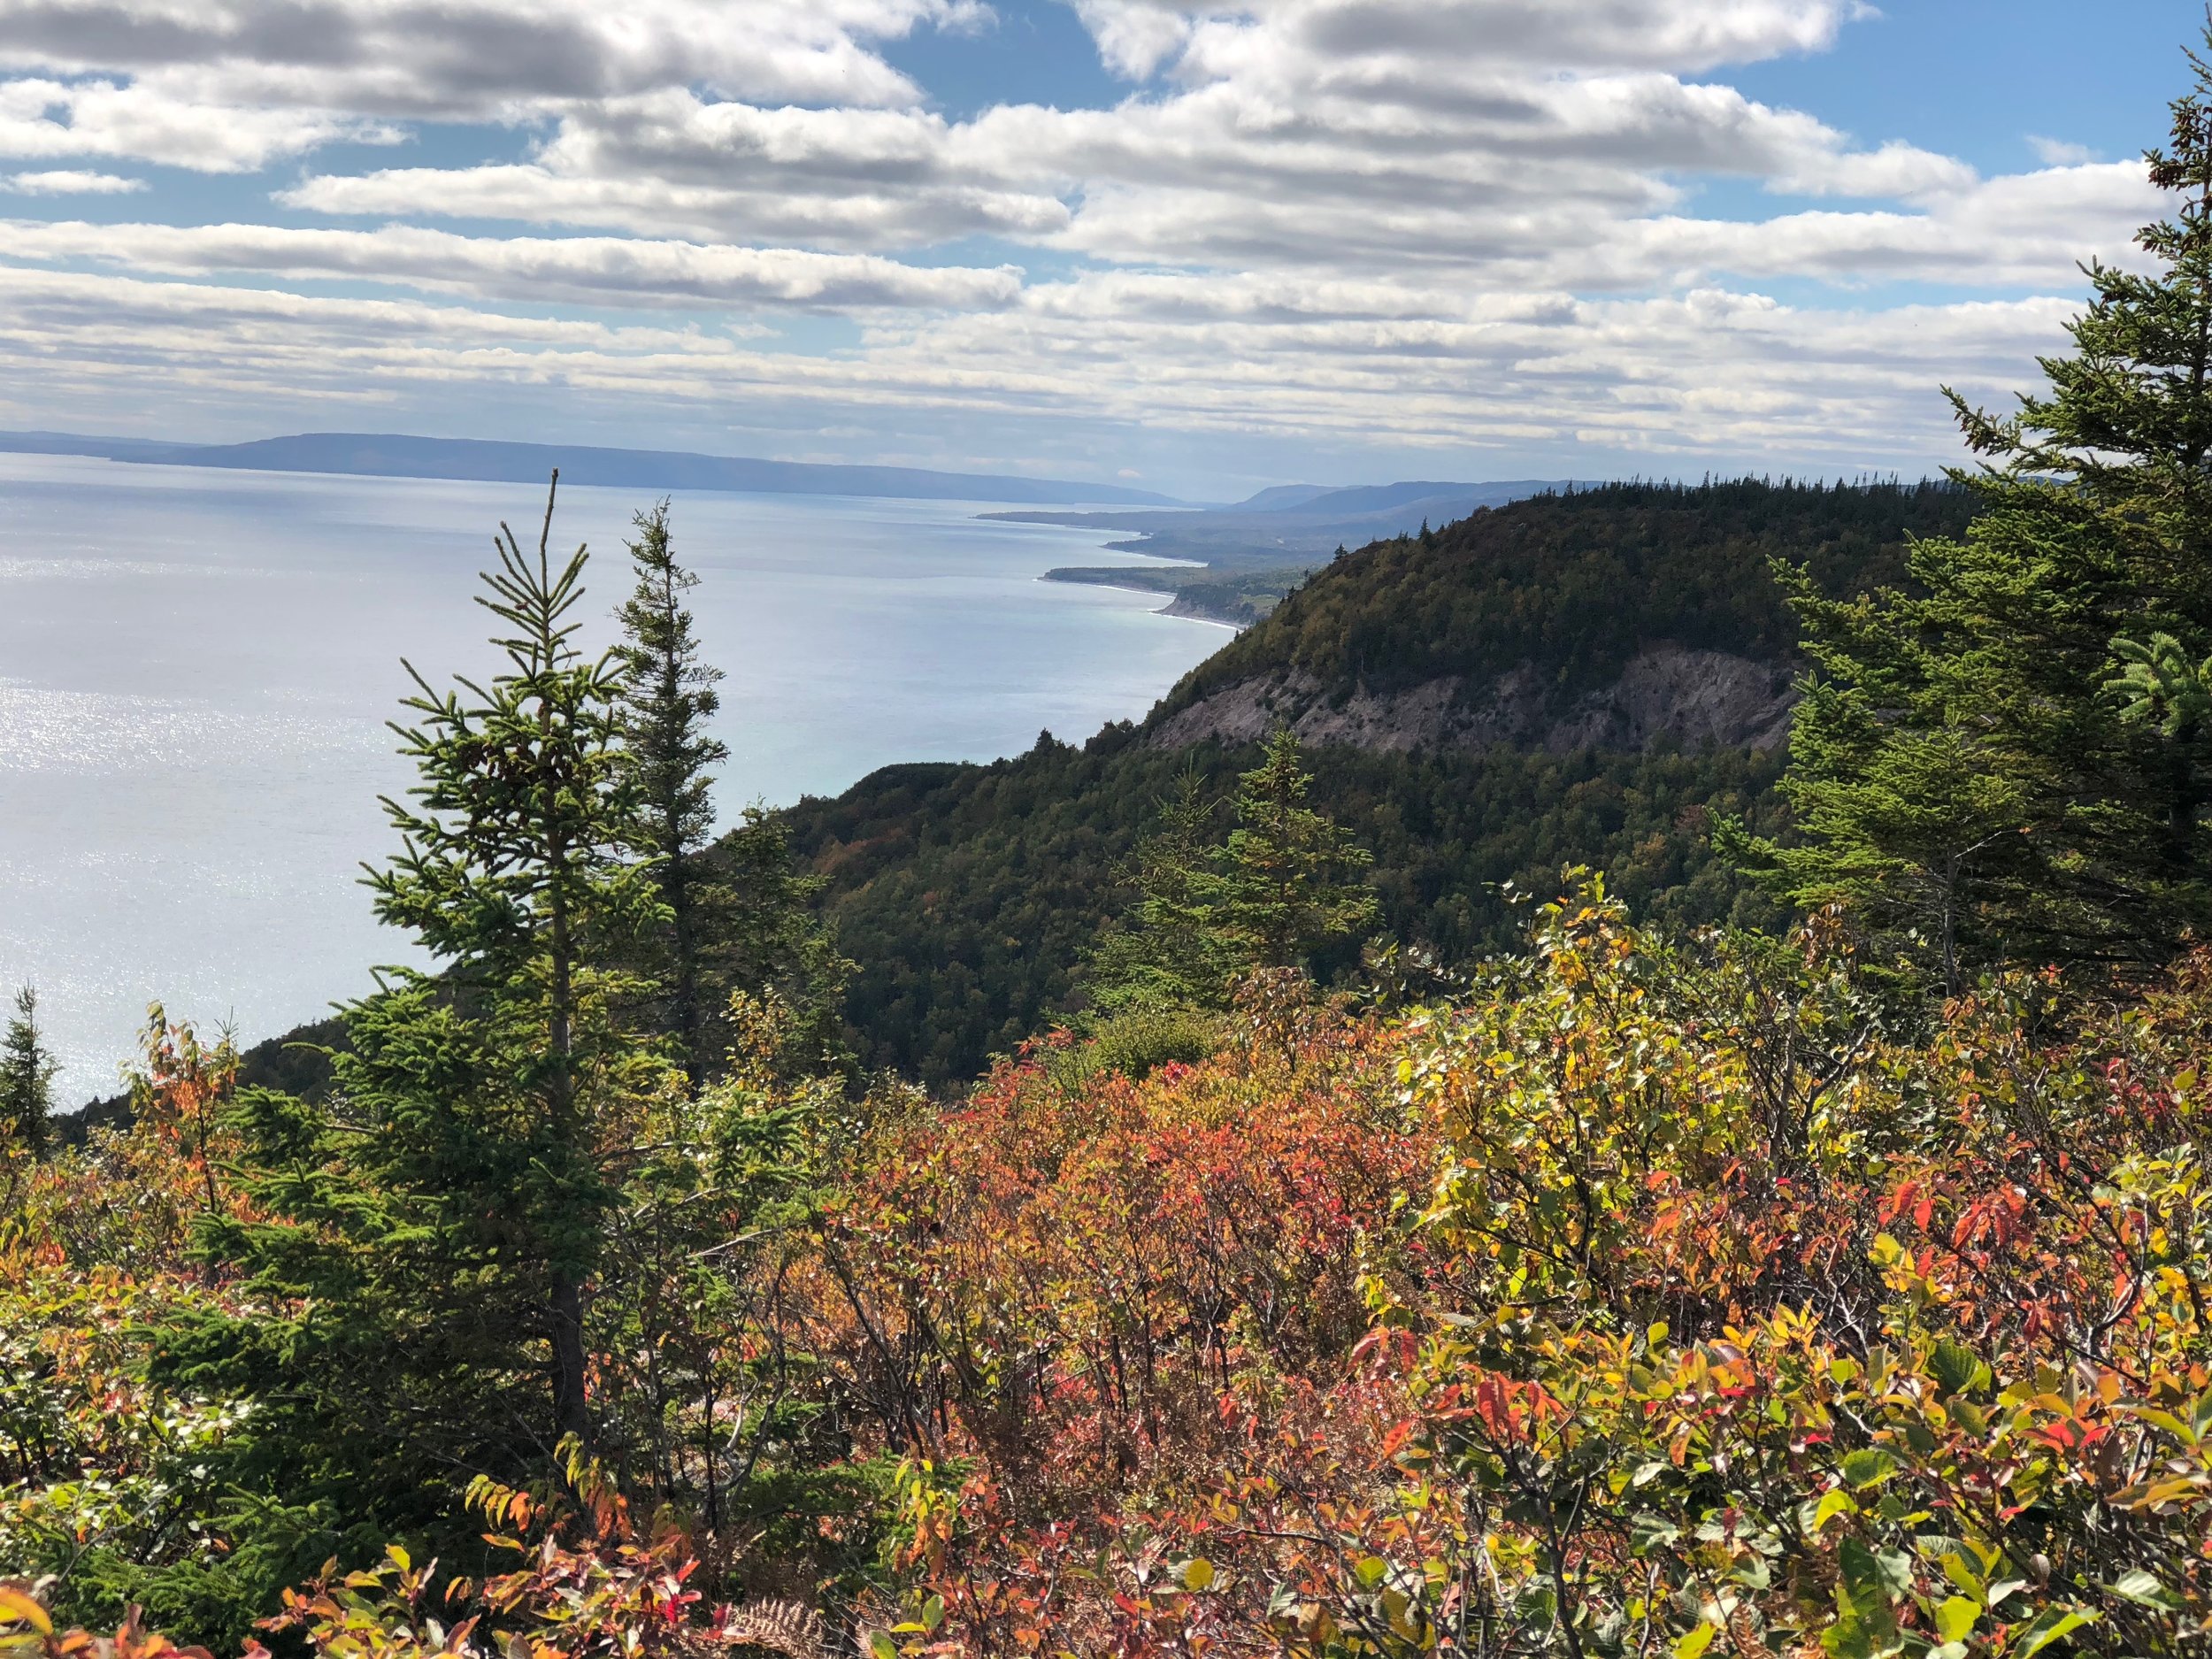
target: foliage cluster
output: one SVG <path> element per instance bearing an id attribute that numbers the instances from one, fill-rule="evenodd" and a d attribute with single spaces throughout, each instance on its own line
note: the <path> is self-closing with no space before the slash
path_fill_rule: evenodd
<path id="1" fill-rule="evenodd" d="M 1118 926 L 1102 933 L 1084 988 L 1090 1002 L 1103 1013 L 1219 1008 L 1240 978 L 1258 971 L 1310 972 L 1317 958 L 1356 945 L 1371 931 L 1379 907 L 1363 876 L 1373 856 L 1340 826 L 1310 804 L 1312 781 L 1295 736 L 1284 730 L 1264 745 L 1260 764 L 1241 776 L 1233 804 L 1234 826 L 1218 844 L 1210 833 L 1219 803 L 1208 801 L 1196 774 L 1187 773 L 1163 810 L 1161 827 L 1140 844 L 1125 877 L 1138 895 Z"/>
<path id="2" fill-rule="evenodd" d="M 1363 1101 L 1386 1168 L 1436 1153 L 1423 1199 L 1356 1205 L 1299 1325 L 1222 1345 L 1205 1417 L 1156 1450 L 1133 1403 L 1125 1453 L 1087 1417 L 1049 1464 L 978 1412 L 959 1476 L 917 1468 L 907 1507 L 918 1583 L 893 1644 L 907 1653 L 1402 1655 L 2200 1653 L 2211 1627 L 2212 1199 L 2204 1177 L 2203 1032 L 2212 1008 L 2212 962 L 2192 963 L 2143 1006 L 2066 1026 L 2043 980 L 1994 982 L 1913 1041 L 1896 1035 L 1829 922 L 1787 942 L 1717 939 L 1687 950 L 1632 927 L 1601 891 L 1586 889 L 1544 912 L 1530 958 L 1498 967 L 1463 1007 L 1323 1042 L 1337 1102 Z M 1080 1279 L 1025 1280 L 960 1324 L 1069 1353 L 1041 1304 L 1088 1309 Z M 1130 1373 L 1097 1339 L 1071 1356 L 1086 1410 Z M 1241 1054 L 1133 1093 L 1202 1099 L 1245 1071 Z M 1057 1144 L 1028 1134 L 1031 1193 L 1057 1189 Z M 1010 1395 L 1049 1425 L 1052 1371 Z M 1090 1186 L 1117 1192 L 1148 1165 L 1133 1149 Z M 991 1282 L 980 1260 L 954 1276 L 966 1287 Z"/>

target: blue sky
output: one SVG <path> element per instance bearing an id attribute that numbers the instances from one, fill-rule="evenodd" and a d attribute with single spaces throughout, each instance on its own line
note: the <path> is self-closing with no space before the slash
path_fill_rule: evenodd
<path id="1" fill-rule="evenodd" d="M 2131 230 L 2157 208 L 2134 157 L 2160 135 L 2200 5 L 1839 0 L 0 0 L 0 426 L 232 438 L 309 428 L 403 430 L 1075 474 L 1221 498 L 1279 480 L 1928 469 L 1955 457 L 1938 383 L 1994 400 L 2027 383 L 2082 295 L 2078 260 L 2129 258 Z"/>

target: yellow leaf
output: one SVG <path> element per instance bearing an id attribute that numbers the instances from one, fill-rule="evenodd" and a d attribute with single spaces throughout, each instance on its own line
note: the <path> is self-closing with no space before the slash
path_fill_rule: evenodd
<path id="1" fill-rule="evenodd" d="M 1946 1643 L 1960 1641 L 1972 1630 L 1979 1616 L 1980 1609 L 1975 1601 L 1964 1596 L 1954 1596 L 1943 1602 L 1936 1611 L 1935 1621 L 1939 1640 Z"/>
<path id="2" fill-rule="evenodd" d="M 1706 1623 L 1701 1623 L 1677 1640 L 1673 1649 L 1675 1659 L 1699 1659 L 1711 1643 L 1716 1633 L 1716 1626 Z"/>
<path id="3" fill-rule="evenodd" d="M 50 1636 L 52 1632 L 51 1621 L 45 1609 L 27 1593 L 14 1586 L 0 1586 L 0 1617 L 11 1621 L 27 1624 L 41 1635 Z"/>

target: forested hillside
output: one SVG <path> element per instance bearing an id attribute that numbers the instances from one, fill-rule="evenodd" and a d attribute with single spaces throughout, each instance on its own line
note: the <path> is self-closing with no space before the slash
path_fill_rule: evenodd
<path id="1" fill-rule="evenodd" d="M 826 880 L 826 912 L 856 969 L 848 989 L 848 1023 L 861 1060 L 945 1087 L 972 1077 L 1073 1002 L 1082 955 L 1128 896 L 1121 868 L 1188 770 L 1223 796 L 1253 753 L 1213 744 L 1167 751 L 1148 749 L 1136 731 L 1114 727 L 1079 749 L 1056 742 L 987 767 L 904 766 L 880 772 L 834 801 L 809 801 L 788 814 L 797 853 Z M 1450 961 L 1514 947 L 1526 919 L 1506 882 L 1525 895 L 1546 891 L 1566 863 L 1606 867 L 1647 912 L 1686 926 L 1774 914 L 1711 846 L 1712 814 L 1738 813 L 1774 828 L 1781 757 L 1747 753 L 1409 756 L 1326 748 L 1310 751 L 1317 801 L 1372 850 L 1386 933 L 1429 944 Z M 1325 955 L 1323 971 L 1349 969 L 1357 953 Z"/>
<path id="2" fill-rule="evenodd" d="M 1524 501 L 1417 537 L 1375 544 L 1339 560 L 1178 685 L 1144 726 L 1113 726 L 1077 747 L 1053 740 L 995 765 L 890 767 L 833 800 L 808 800 L 786 815 L 796 852 L 826 882 L 826 910 L 856 969 L 847 1017 L 862 1060 L 944 1086 L 969 1079 L 1073 1001 L 1082 952 L 1126 899 L 1120 867 L 1187 770 L 1218 796 L 1252 757 L 1248 745 L 1170 742 L 1172 718 L 1224 686 L 1295 669 L 1315 677 L 1306 700 L 1320 705 L 1455 675 L 1473 680 L 1530 669 L 1561 703 L 1615 680 L 1640 649 L 1666 642 L 1734 654 L 1794 672 L 1796 626 L 1770 567 L 1776 558 L 1803 565 L 1824 591 L 1844 595 L 1901 576 L 1906 538 L 1956 533 L 1973 511 L 1970 495 L 1951 485 L 1824 487 L 1743 481 L 1699 487 L 1621 486 Z M 1714 813 L 1778 827 L 1780 754 L 1659 741 L 1634 751 L 1594 743 L 1556 753 L 1515 743 L 1384 749 L 1344 743 L 1309 746 L 1317 803 L 1373 852 L 1386 931 L 1458 961 L 1514 945 L 1525 921 L 1505 887 L 1540 892 L 1565 863 L 1604 867 L 1640 911 L 1682 926 L 1773 914 L 1710 844 Z"/>
<path id="3" fill-rule="evenodd" d="M 1333 696 L 1359 687 L 1388 692 L 1450 675 L 1483 681 L 1532 664 L 1556 691 L 1573 694 L 1608 683 L 1640 650 L 1658 642 L 1768 659 L 1794 656 L 1798 628 L 1769 568 L 1777 557 L 1801 565 L 1825 590 L 1847 592 L 1900 578 L 1907 537 L 1955 534 L 1974 508 L 1966 493 L 1949 484 L 1847 486 L 1742 480 L 1698 486 L 1618 484 L 1547 495 L 1484 511 L 1425 536 L 1375 542 L 1322 569 L 1263 625 L 1240 636 L 1191 672 L 1163 703 L 1165 716 L 1243 678 L 1294 669 L 1313 675 Z"/>

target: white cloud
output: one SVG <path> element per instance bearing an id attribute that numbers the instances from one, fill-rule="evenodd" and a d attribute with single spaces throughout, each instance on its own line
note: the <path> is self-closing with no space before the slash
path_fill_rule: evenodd
<path id="1" fill-rule="evenodd" d="M 2095 160 L 2095 153 L 2088 147 L 2077 142 L 2031 134 L 2026 139 L 2032 151 L 2047 167 L 2070 167 L 2088 165 Z"/>
<path id="2" fill-rule="evenodd" d="M 35 196 L 132 194 L 149 188 L 144 180 L 93 172 L 54 170 L 0 175 L 0 189 L 10 193 Z"/>
<path id="3" fill-rule="evenodd" d="M 629 0 L 615 4 L 600 0 L 0 0 L 0 65 L 77 74 L 121 73 L 222 106 L 280 105 L 365 114 L 489 118 L 541 100 L 615 96 L 671 85 L 705 85 L 733 97 L 887 106 L 914 102 L 918 90 L 869 48 L 868 42 L 903 35 L 919 25 L 956 26 L 975 17 L 976 0 Z"/>
<path id="4" fill-rule="evenodd" d="M 1205 74 L 1219 67 L 1216 53 L 1240 34 L 1271 35 L 1297 50 L 1322 56 L 1359 56 L 1389 52 L 1459 61 L 1504 62 L 1553 71 L 1663 67 L 1694 71 L 1826 48 L 1843 22 L 1866 11 L 1854 0 L 1075 0 L 1106 55 L 1130 73 L 1149 74 L 1182 51 L 1197 60 L 1178 65 L 1186 73 Z"/>
<path id="5" fill-rule="evenodd" d="M 1270 59 L 1250 73 L 1102 111 L 1004 105 L 958 124 L 922 111 L 761 109 L 672 90 L 573 109 L 527 163 L 314 176 L 281 196 L 286 205 L 333 214 L 452 216 L 894 251 L 982 234 L 1057 245 L 1109 260 L 1223 267 L 1381 268 L 1415 259 L 1487 263 L 1604 242 L 1624 222 L 1676 202 L 1683 174 L 1729 173 L 1793 193 L 1932 200 L 1972 188 L 1976 174 L 1959 162 L 1899 143 L 1864 152 L 1811 118 L 1753 103 L 1734 91 L 1643 71 L 1578 78 L 1476 76 L 1457 65 L 1408 85 L 1383 84 L 1347 62 L 1325 66 Z"/>
<path id="6" fill-rule="evenodd" d="M 630 239 L 468 237 L 422 227 L 388 226 L 372 231 L 309 229 L 235 224 L 197 227 L 0 220 L 0 242 L 15 259 L 47 262 L 89 260 L 181 276 L 250 271 L 287 280 L 342 277 L 480 297 L 673 307 L 787 305 L 850 310 L 910 306 L 987 309 L 1012 303 L 1020 290 L 1020 273 L 1011 268 L 918 267 L 876 257 Z"/>
<path id="7" fill-rule="evenodd" d="M 2039 140 L 2041 170 L 1985 179 L 1961 159 L 1749 97 L 1726 83 L 1726 65 L 1826 49 L 1863 6 L 1827 0 L 1071 0 L 1111 65 L 1144 84 L 1110 109 L 1004 104 L 954 119 L 887 61 L 886 42 L 977 22 L 972 0 L 0 0 L 0 156 L 261 173 L 285 212 L 342 225 L 0 222 L 0 379 L 161 381 L 260 410 L 306 395 L 397 401 L 558 383 L 612 409 L 807 407 L 840 432 L 913 410 L 1416 447 L 1591 446 L 1647 455 L 1771 451 L 1802 459 L 1947 452 L 1938 380 L 2001 388 L 2055 342 L 2081 257 L 2122 258 L 2154 204 L 2140 169 Z M 779 352 L 725 319 L 777 308 L 847 312 L 860 322 L 856 345 Z M 521 314 L 543 305 L 669 315 L 668 327 L 622 328 Z M 1880 296 L 1904 280 L 1987 303 L 1908 306 Z M 372 167 L 326 146 L 437 139 Z M 441 301 L 340 298 L 332 280 L 441 296 Z M 1835 309 L 1777 302 L 1811 285 L 1828 285 Z M 423 126 L 431 119 L 482 129 L 475 147 Z"/>
<path id="8" fill-rule="evenodd" d="M 111 157 L 151 162 L 213 173 L 250 172 L 342 137 L 362 142 L 392 142 L 399 135 L 388 126 L 315 111 L 218 106 L 178 97 L 146 81 L 127 85 L 105 79 L 65 83 L 37 76 L 0 81 L 0 156 L 49 157 Z"/>
<path id="9" fill-rule="evenodd" d="M 1545 443 L 1675 458 L 1717 452 L 1788 454 L 1800 464 L 1903 461 L 1949 450 L 1948 422 L 1929 366 L 1974 395 L 1995 398 L 2055 335 L 2070 307 L 2057 299 L 1908 307 L 1870 315 L 1804 311 L 1735 289 L 1694 289 L 1675 296 L 1597 301 L 1534 296 L 1457 305 L 1437 295 L 1429 317 L 1222 318 L 1205 306 L 1156 303 L 1141 316 L 1087 289 L 1115 275 L 1041 285 L 1008 312 L 934 315 L 871 326 L 864 350 L 826 356 L 775 351 L 710 330 L 607 326 L 417 302 L 324 297 L 91 273 L 0 267 L 0 385 L 33 372 L 71 396 L 158 381 L 174 397 L 284 406 L 319 397 L 452 407 L 457 398 L 521 388 L 557 388 L 602 411 L 727 419 L 766 399 L 864 427 L 887 409 L 1038 419 L 1096 419 L 1196 432 L 1358 441 L 1478 454 Z"/>
<path id="10" fill-rule="evenodd" d="M 763 241 L 803 242 L 839 248 L 912 248 L 979 233 L 1035 240 L 1064 229 L 1071 213 L 1050 191 L 962 161 L 956 130 L 935 115 L 916 111 L 761 109 L 673 90 L 596 104 L 569 115 L 529 163 L 452 169 L 404 168 L 359 175 L 312 177 L 280 196 L 284 204 L 333 214 L 441 214 Z"/>

